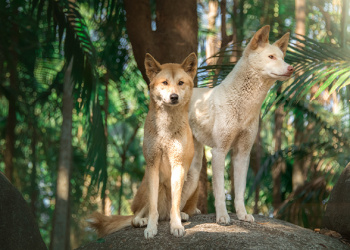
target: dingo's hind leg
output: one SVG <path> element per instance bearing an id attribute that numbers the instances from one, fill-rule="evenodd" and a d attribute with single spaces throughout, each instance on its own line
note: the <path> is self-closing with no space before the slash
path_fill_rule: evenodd
<path id="1" fill-rule="evenodd" d="M 144 217 L 147 211 L 146 207 L 143 207 L 135 216 L 132 222 L 132 225 L 135 227 L 142 227 L 146 226 L 148 222 L 148 218 L 146 217 Z"/>
<path id="2" fill-rule="evenodd" d="M 194 195 L 198 189 L 198 185 L 200 174 L 202 167 L 203 152 L 204 148 L 203 145 L 194 138 L 193 137 L 194 145 L 194 156 L 190 167 L 187 174 L 186 180 L 183 186 L 181 198 L 181 212 L 187 204 L 189 199 L 195 198 L 195 202 L 194 200 L 195 206 L 197 203 L 198 195 L 197 193 L 195 197 Z M 188 210 L 190 209 L 186 209 L 187 212 L 183 212 L 190 214 L 188 215 L 192 215 L 192 213 Z"/>

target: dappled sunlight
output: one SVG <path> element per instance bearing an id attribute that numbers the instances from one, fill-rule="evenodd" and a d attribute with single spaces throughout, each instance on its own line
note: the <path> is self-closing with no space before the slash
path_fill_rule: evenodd
<path id="1" fill-rule="evenodd" d="M 224 226 L 226 225 L 220 225 L 216 223 L 207 223 L 203 224 L 199 224 L 192 227 L 189 225 L 185 225 L 186 232 L 186 236 L 190 236 L 190 235 L 202 232 L 217 233 L 217 232 L 226 233 L 249 233 L 250 231 L 245 228 L 234 225 L 230 225 Z"/>

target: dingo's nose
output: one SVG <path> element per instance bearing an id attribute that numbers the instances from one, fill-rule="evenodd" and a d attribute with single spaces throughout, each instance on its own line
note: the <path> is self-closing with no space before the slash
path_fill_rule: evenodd
<path id="1" fill-rule="evenodd" d="M 178 95 L 176 94 L 171 94 L 170 97 L 171 102 L 173 103 L 177 103 L 178 101 Z"/>
<path id="2" fill-rule="evenodd" d="M 289 65 L 287 69 L 288 71 L 289 72 L 293 72 L 294 70 L 293 66 Z"/>

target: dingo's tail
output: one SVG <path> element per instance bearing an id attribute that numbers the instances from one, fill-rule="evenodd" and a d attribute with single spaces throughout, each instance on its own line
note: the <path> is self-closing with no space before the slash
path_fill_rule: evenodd
<path id="1" fill-rule="evenodd" d="M 96 212 L 94 212 L 90 217 L 89 221 L 90 227 L 91 227 L 97 231 L 99 237 L 103 237 L 109 234 L 117 231 L 128 226 L 131 226 L 131 223 L 134 216 L 133 215 L 127 216 L 114 215 L 112 216 L 106 216 L 100 213 Z"/>

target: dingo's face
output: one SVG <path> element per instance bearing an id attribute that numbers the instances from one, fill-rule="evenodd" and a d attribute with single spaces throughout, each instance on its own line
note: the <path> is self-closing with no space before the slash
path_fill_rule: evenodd
<path id="1" fill-rule="evenodd" d="M 197 64 L 197 59 L 194 53 L 192 53 L 186 58 L 182 64 L 166 64 L 160 65 L 150 54 L 146 54 L 145 62 L 146 72 L 147 75 L 150 80 L 150 93 L 151 97 L 159 106 L 163 105 L 170 106 L 174 106 L 186 104 L 189 102 L 192 94 L 192 90 L 194 85 L 193 80 L 196 74 Z"/>
<path id="2" fill-rule="evenodd" d="M 292 66 L 284 62 L 284 58 L 288 45 L 289 37 L 289 33 L 287 33 L 280 39 L 271 45 L 268 42 L 270 26 L 265 26 L 258 31 L 257 31 L 245 50 L 244 55 L 248 57 L 248 60 L 251 67 L 260 72 L 260 74 L 264 77 L 276 80 L 285 80 L 289 78 L 292 74 L 294 70 Z"/>

